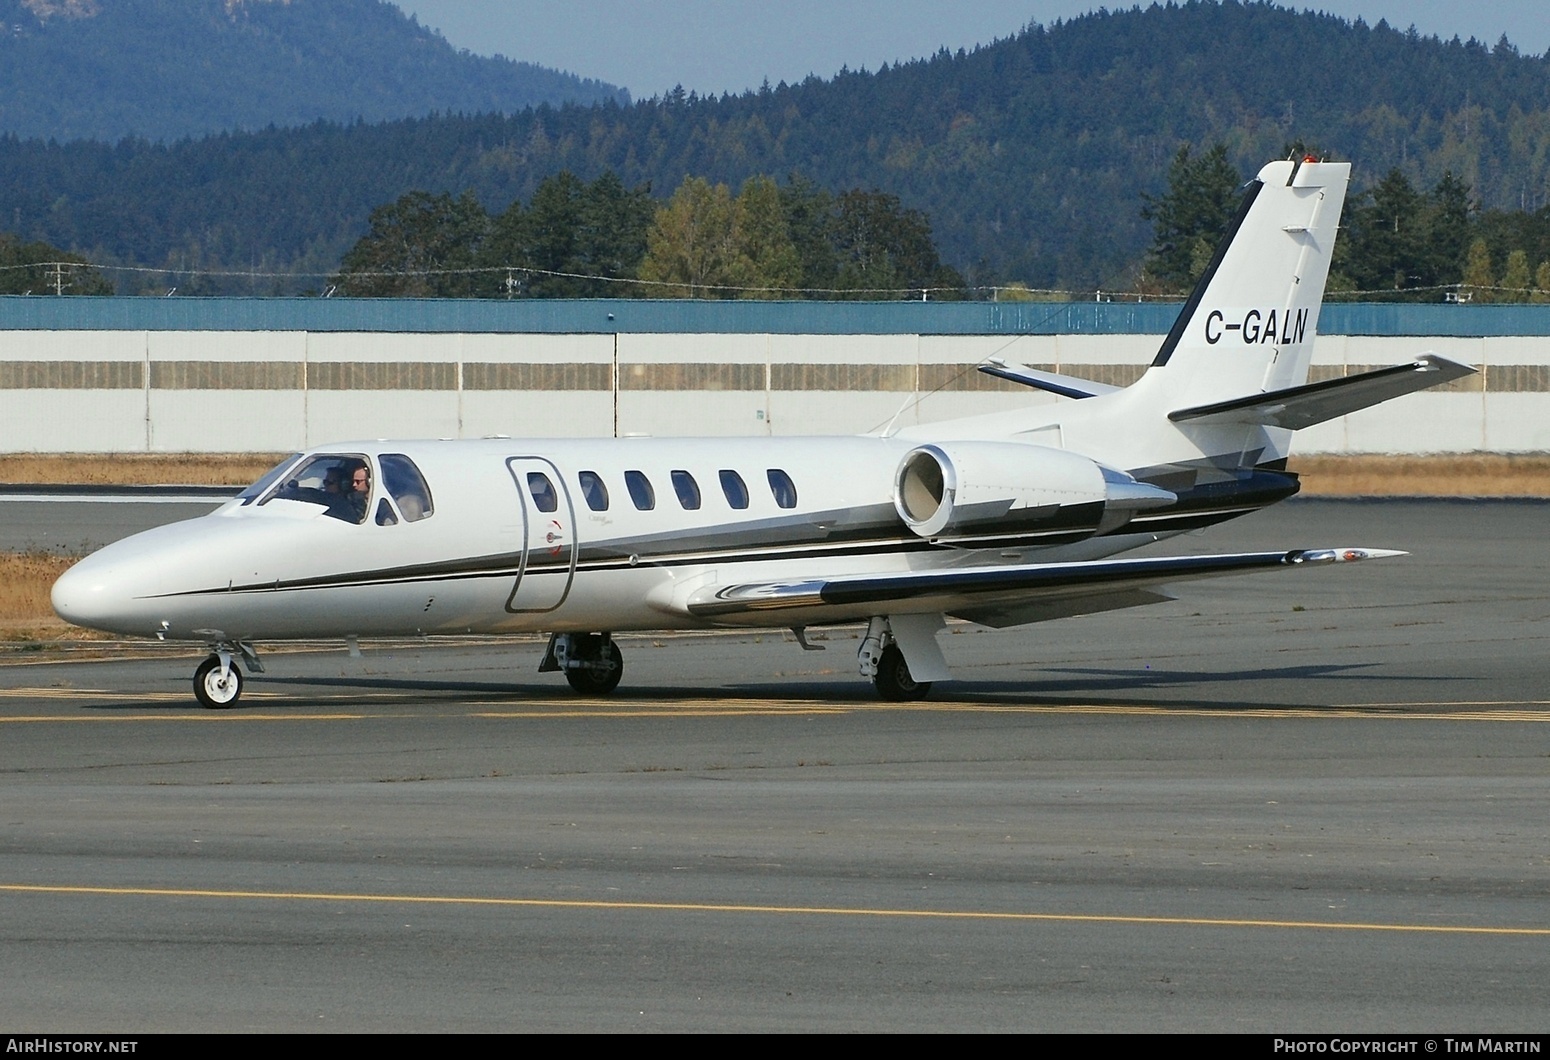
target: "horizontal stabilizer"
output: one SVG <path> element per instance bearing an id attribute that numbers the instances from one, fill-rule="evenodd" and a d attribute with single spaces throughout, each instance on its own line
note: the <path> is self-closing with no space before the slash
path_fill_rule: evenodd
<path id="1" fill-rule="evenodd" d="M 997 357 L 977 366 L 980 372 L 1020 384 L 1066 397 L 1079 399 L 1098 396 L 1115 391 L 1119 388 L 1074 377 L 1043 371 Z"/>
<path id="2" fill-rule="evenodd" d="M 789 612 L 819 607 L 830 621 L 852 612 L 856 618 L 894 611 L 901 614 L 931 612 L 996 615 L 1004 619 L 1022 613 L 1052 618 L 1088 612 L 1086 598 L 1097 594 L 1111 599 L 1106 609 L 1155 602 L 1155 595 L 1136 591 L 1185 580 L 1405 555 L 1393 550 L 1361 548 L 1328 548 L 1272 552 L 959 568 L 887 574 L 841 576 L 824 580 L 735 584 L 703 587 L 688 597 L 685 610 L 696 617 L 731 620 L 773 611 Z"/>
<path id="3" fill-rule="evenodd" d="M 1436 386 L 1474 373 L 1475 369 L 1428 353 L 1417 358 L 1414 362 L 1281 390 L 1172 412 L 1169 420 L 1201 424 L 1238 423 L 1300 429 L 1342 416 L 1403 395 Z"/>

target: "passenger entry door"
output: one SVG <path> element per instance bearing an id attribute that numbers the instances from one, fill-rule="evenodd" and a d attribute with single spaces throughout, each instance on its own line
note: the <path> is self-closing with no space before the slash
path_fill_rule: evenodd
<path id="1" fill-rule="evenodd" d="M 558 469 L 550 460 L 539 457 L 512 457 L 507 464 L 517 492 L 517 502 L 523 518 L 523 554 L 516 580 L 505 609 L 513 613 L 534 613 L 552 611 L 561 606 L 568 595 L 575 572 L 576 561 L 574 509 L 568 489 Z"/>

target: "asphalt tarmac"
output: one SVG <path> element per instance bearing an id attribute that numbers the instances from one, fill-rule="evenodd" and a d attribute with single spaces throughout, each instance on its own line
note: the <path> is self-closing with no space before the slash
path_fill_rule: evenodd
<path id="1" fill-rule="evenodd" d="M 919 704 L 880 704 L 854 672 L 855 630 L 830 631 L 825 652 L 803 652 L 789 634 L 624 637 L 625 682 L 611 699 L 579 699 L 537 668 L 539 641 L 474 641 L 269 652 L 236 711 L 199 711 L 188 688 L 196 654 L 117 648 L 105 662 L 45 651 L 6 654 L 0 681 L 0 1018 L 6 1029 L 114 1033 L 208 1030 L 1200 1030 L 1274 1032 L 1544 1032 L 1550 960 L 1550 504 L 1298 501 L 1161 547 L 1169 552 L 1345 545 L 1409 548 L 1405 559 L 1182 585 L 1180 602 L 999 632 L 956 627 L 941 639 L 961 677 Z"/>

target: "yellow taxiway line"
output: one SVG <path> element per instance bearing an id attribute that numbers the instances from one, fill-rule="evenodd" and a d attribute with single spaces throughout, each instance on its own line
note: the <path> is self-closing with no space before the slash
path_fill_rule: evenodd
<path id="1" fill-rule="evenodd" d="M 1101 924 L 1344 931 L 1532 937 L 1550 936 L 1550 927 L 1529 927 L 1191 917 L 937 909 L 915 909 L 694 902 L 674 902 L 393 894 L 309 892 L 19 884 L 0 884 L 0 892 L 55 895 L 386 904 L 605 911 L 624 911 L 955 920 L 1002 922 Z"/>
<path id="2" fill-rule="evenodd" d="M 460 703 L 450 699 L 432 700 L 430 707 L 463 707 L 465 717 L 489 720 L 520 720 L 577 718 L 768 717 L 898 712 L 1264 719 L 1378 719 L 1416 721 L 1550 722 L 1550 700 L 1454 701 L 1347 703 L 1313 706 L 1219 708 L 1199 705 L 1006 703 L 993 701 L 851 702 L 793 699 L 761 702 L 744 698 L 716 697 L 676 703 L 623 698 L 590 700 L 569 698 L 527 703 L 486 699 Z M 404 710 L 403 706 L 426 707 L 424 697 L 418 692 L 342 692 L 289 700 L 284 692 L 251 692 L 246 701 L 266 709 L 202 710 L 193 707 L 187 694 L 176 692 L 131 693 L 79 688 L 0 688 L 0 700 L 178 704 L 189 708 L 161 713 L 0 715 L 0 723 L 167 721 L 303 721 L 387 719 L 428 716 L 426 709 Z M 438 716 L 458 713 L 438 708 Z M 367 703 L 382 709 L 366 712 Z"/>

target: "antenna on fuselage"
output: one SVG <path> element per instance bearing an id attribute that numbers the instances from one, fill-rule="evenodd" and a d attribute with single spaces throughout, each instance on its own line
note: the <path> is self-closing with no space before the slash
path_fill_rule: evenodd
<path id="1" fill-rule="evenodd" d="M 913 404 L 919 400 L 918 395 L 912 392 L 904 401 L 890 419 L 879 432 L 882 437 L 886 437 L 891 434 L 898 419 Z"/>

